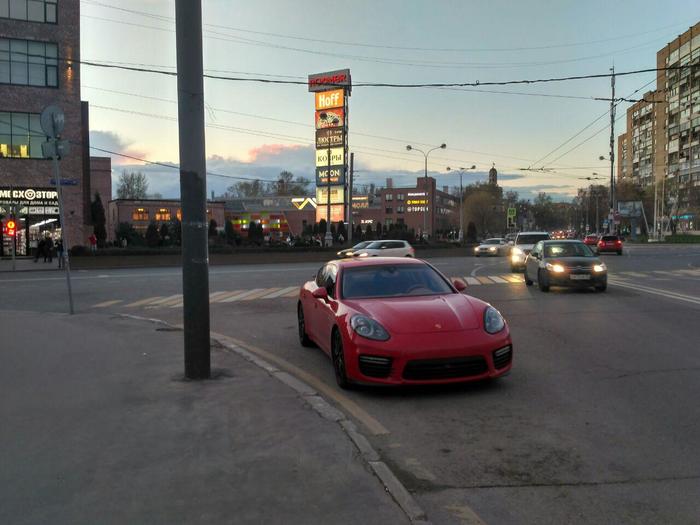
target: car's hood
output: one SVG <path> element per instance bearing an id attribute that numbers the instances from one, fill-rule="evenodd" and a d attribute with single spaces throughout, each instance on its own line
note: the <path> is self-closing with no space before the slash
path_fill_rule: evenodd
<path id="1" fill-rule="evenodd" d="M 346 301 L 347 306 L 376 320 L 391 333 L 402 334 L 412 334 L 470 330 L 480 328 L 480 316 L 481 309 L 478 304 L 474 304 L 468 296 L 461 294 L 447 294 L 445 295 L 423 296 L 382 299 L 362 299 Z"/>
<path id="2" fill-rule="evenodd" d="M 600 261 L 598 258 L 590 257 L 559 257 L 555 258 L 546 258 L 546 262 L 553 264 L 560 264 L 566 267 L 574 267 L 578 266 L 587 267 L 587 268 L 600 263 Z"/>
<path id="3" fill-rule="evenodd" d="M 487 249 L 492 247 L 494 248 L 498 248 L 499 245 L 491 244 L 481 244 L 476 248 L 481 249 Z"/>

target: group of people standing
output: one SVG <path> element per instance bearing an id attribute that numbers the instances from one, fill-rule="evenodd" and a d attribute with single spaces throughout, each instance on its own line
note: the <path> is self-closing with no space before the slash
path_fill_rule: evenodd
<path id="1" fill-rule="evenodd" d="M 58 267 L 62 269 L 64 262 L 64 249 L 63 242 L 60 238 L 54 243 L 53 239 L 49 236 L 46 236 L 39 240 L 36 253 L 35 252 L 34 263 L 38 262 L 39 258 L 43 257 L 43 262 L 53 263 L 54 250 L 58 261 Z"/>

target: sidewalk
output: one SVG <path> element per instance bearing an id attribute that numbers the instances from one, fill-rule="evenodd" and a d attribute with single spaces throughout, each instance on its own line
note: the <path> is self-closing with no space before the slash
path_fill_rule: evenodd
<path id="1" fill-rule="evenodd" d="M 307 406 L 296 392 L 238 355 L 212 348 L 212 368 L 222 371 L 217 380 L 189 382 L 182 380 L 183 362 L 182 333 L 140 321 L 95 315 L 66 315 L 0 311 L 0 414 L 0 524 L 217 523 L 351 524 L 406 523 L 408 519 L 363 462 L 360 454 L 337 424 L 321 417 Z"/>
<path id="2" fill-rule="evenodd" d="M 42 258 L 35 263 L 33 258 L 19 257 L 15 259 L 15 271 L 45 271 L 58 270 L 58 260 L 54 257 L 51 263 L 44 263 Z M 13 264 L 12 259 L 7 257 L 0 258 L 0 272 L 12 272 Z"/>

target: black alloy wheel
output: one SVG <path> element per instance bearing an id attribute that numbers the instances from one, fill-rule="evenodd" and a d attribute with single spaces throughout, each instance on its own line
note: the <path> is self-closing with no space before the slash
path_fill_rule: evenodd
<path id="1" fill-rule="evenodd" d="M 350 389 L 351 384 L 347 377 L 346 373 L 345 358 L 341 335 L 337 329 L 333 331 L 331 347 L 331 355 L 336 381 L 339 387 L 343 389 Z"/>
<path id="2" fill-rule="evenodd" d="M 544 272 L 540 269 L 538 272 L 538 283 L 539 289 L 543 292 L 548 292 L 550 288 L 548 280 L 548 277 L 545 272 Z"/>
<path id="3" fill-rule="evenodd" d="M 313 346 L 313 343 L 308 336 L 306 332 L 305 322 L 302 304 L 299 301 L 297 310 L 298 316 L 298 331 L 299 341 L 301 345 L 305 347 L 309 347 Z"/>

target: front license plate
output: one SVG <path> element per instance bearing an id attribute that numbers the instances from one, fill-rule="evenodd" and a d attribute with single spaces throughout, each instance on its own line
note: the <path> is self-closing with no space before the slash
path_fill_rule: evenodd
<path id="1" fill-rule="evenodd" d="M 590 275 L 584 274 L 571 274 L 570 277 L 571 280 L 590 280 Z"/>

